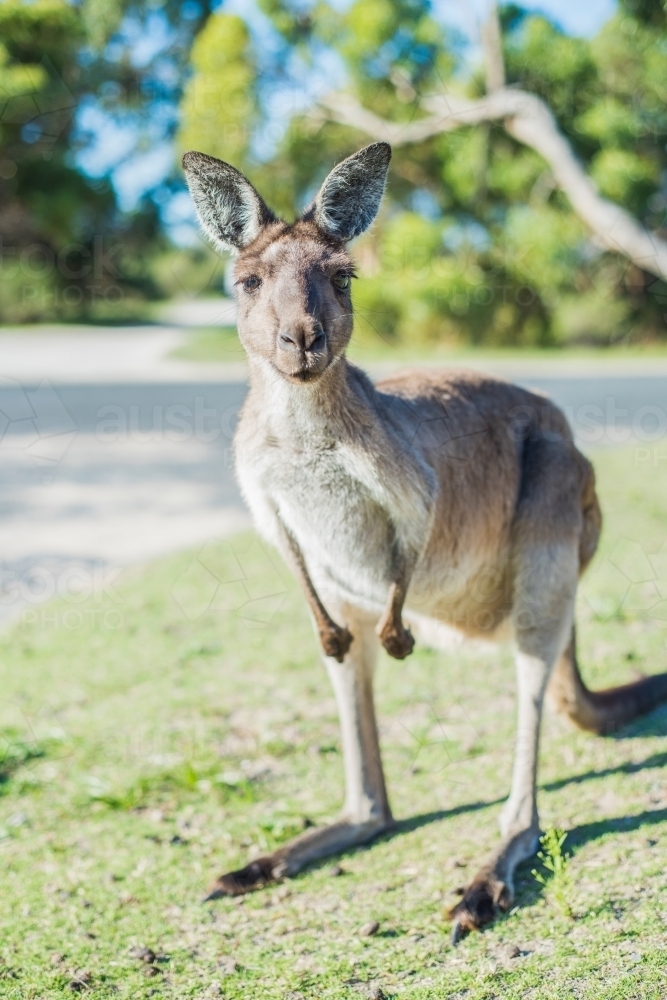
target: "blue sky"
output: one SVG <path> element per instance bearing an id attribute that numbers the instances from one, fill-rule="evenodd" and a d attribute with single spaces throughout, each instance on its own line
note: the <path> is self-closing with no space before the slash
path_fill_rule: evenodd
<path id="1" fill-rule="evenodd" d="M 522 0 L 517 1 L 526 9 L 544 12 L 565 31 L 570 34 L 586 37 L 592 36 L 614 13 L 616 6 L 615 0 Z M 487 6 L 486 0 L 433 0 L 434 9 L 440 18 L 447 23 L 456 24 L 468 35 L 474 34 L 476 25 L 481 19 Z"/>
<path id="2" fill-rule="evenodd" d="M 91 136 L 91 142 L 78 154 L 78 163 L 91 177 L 110 175 L 123 209 L 131 210 L 143 194 L 159 185 L 173 167 L 174 154 L 171 142 L 165 139 L 165 123 L 156 118 L 147 123 L 115 123 L 92 101 L 80 109 L 78 125 Z M 586 37 L 594 35 L 615 11 L 615 0 L 523 0 L 521 5 L 528 9 L 545 12 L 567 33 Z M 470 59 L 479 58 L 475 43 L 488 0 L 433 0 L 434 15 L 444 23 L 454 26 L 471 40 Z M 278 107 L 288 107 L 293 112 L 297 104 L 305 106 L 318 90 L 336 85 L 334 65 L 324 67 L 319 79 L 309 79 L 300 93 L 276 94 L 273 121 L 280 117 Z M 177 195 L 162 207 L 164 220 L 178 242 L 188 238 L 194 222 L 190 198 Z M 133 61 L 139 65 L 148 61 L 168 40 L 158 14 L 147 31 L 133 39 Z M 248 16 L 255 0 L 228 0 L 221 5 L 224 10 Z M 264 29 L 262 15 L 255 14 L 251 20 L 260 39 Z M 351 0 L 338 0 L 339 6 L 346 6 Z"/>

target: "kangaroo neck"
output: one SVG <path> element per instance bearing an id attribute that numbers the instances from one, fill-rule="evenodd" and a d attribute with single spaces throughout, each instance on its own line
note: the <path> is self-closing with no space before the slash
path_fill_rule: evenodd
<path id="1" fill-rule="evenodd" d="M 375 391 L 369 379 L 342 355 L 313 383 L 294 383 L 287 380 L 265 361 L 249 358 L 250 393 L 255 399 L 271 426 L 271 431 L 281 437 L 287 436 L 294 440 L 304 439 L 314 443 L 326 441 L 331 444 L 348 437 L 351 431 L 356 439 L 360 428 L 371 416 Z"/>

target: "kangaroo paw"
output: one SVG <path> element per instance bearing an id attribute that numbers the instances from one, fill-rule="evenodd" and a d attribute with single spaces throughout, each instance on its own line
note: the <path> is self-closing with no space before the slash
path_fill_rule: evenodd
<path id="1" fill-rule="evenodd" d="M 403 659 L 412 653 L 415 643 L 415 641 L 411 631 L 403 626 L 402 621 L 397 623 L 390 623 L 384 626 L 379 633 L 379 637 L 383 646 L 390 656 L 397 659 Z"/>
<path id="2" fill-rule="evenodd" d="M 352 634 L 345 628 L 332 623 L 331 627 L 325 630 L 320 631 L 320 639 L 323 650 L 326 655 L 334 658 L 339 662 L 343 662 L 345 656 L 353 640 Z"/>

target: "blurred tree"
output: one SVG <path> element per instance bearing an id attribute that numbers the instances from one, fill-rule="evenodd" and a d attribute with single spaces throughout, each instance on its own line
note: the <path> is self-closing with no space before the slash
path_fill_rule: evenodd
<path id="1" fill-rule="evenodd" d="M 237 21 L 215 14 L 200 37 L 222 60 L 215 68 L 195 63 L 195 76 L 220 96 L 227 78 L 246 88 L 247 111 L 242 142 L 219 141 L 235 112 L 223 102 L 204 119 L 186 99 L 180 142 L 229 160 L 246 169 L 274 207 L 285 214 L 306 203 L 332 164 L 372 138 L 387 138 L 395 146 L 388 195 L 380 221 L 355 249 L 366 279 L 355 290 L 360 332 L 388 339 L 535 345 L 580 342 L 638 341 L 664 336 L 667 299 L 664 256 L 667 162 L 666 148 L 667 15 L 659 0 L 623 0 L 616 15 L 592 41 L 565 36 L 550 20 L 514 5 L 503 8 L 495 50 L 487 37 L 487 73 L 465 74 L 459 39 L 433 20 L 429 0 L 357 0 L 344 9 L 337 3 L 260 0 L 260 7 L 272 23 L 282 56 L 266 60 L 264 48 Z M 269 125 L 265 89 L 316 66 L 323 51 L 335 53 L 345 72 L 346 89 L 307 112 L 295 113 L 268 156 L 260 141 Z M 559 132 L 541 103 L 529 105 L 534 121 L 506 109 L 525 92 L 547 103 Z M 554 134 L 570 160 L 558 170 L 545 151 Z M 653 255 L 641 225 L 658 236 Z"/>
<path id="2" fill-rule="evenodd" d="M 157 116 L 159 108 L 171 108 L 171 132 L 175 126 L 175 113 L 192 40 L 208 15 L 208 5 L 171 0 L 160 7 L 126 0 L 84 0 L 76 5 L 62 0 L 0 0 L 0 287 L 0 323 L 55 318 L 122 316 L 141 313 L 143 301 L 160 294 L 151 274 L 151 258 L 164 244 L 157 205 L 147 198 L 132 212 L 120 212 L 110 178 L 90 179 L 77 164 L 76 153 L 89 139 L 82 130 L 80 111 L 85 107 L 125 123 L 133 117 L 137 138 L 141 142 L 142 124 Z M 150 58 L 137 58 L 136 42 L 150 18 L 161 17 L 166 41 Z"/>
<path id="3" fill-rule="evenodd" d="M 248 30 L 243 20 L 238 16 L 219 13 L 210 18 L 193 45 L 191 61 L 192 73 L 185 87 L 182 105 L 183 125 L 178 139 L 182 150 L 205 147 L 209 155 L 230 158 L 234 163 L 244 160 L 251 136 L 258 119 L 257 99 L 254 84 L 257 74 Z"/>

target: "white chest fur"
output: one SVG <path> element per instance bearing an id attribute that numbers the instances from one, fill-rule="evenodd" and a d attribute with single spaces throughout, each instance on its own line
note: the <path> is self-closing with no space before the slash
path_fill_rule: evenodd
<path id="1" fill-rule="evenodd" d="M 356 473 L 365 460 L 363 455 L 352 455 L 345 445 L 295 447 L 289 442 L 276 442 L 254 451 L 237 453 L 237 475 L 260 532 L 271 541 L 275 541 L 274 519 L 276 514 L 298 543 L 313 578 L 337 583 L 347 594 L 380 601 L 384 599 L 391 572 L 391 557 L 394 528 L 389 514 Z"/>
<path id="2" fill-rule="evenodd" d="M 340 378 L 324 392 L 271 379 L 266 372 L 256 372 L 236 436 L 237 476 L 260 533 L 279 545 L 276 517 L 280 519 L 298 543 L 312 577 L 339 583 L 348 594 L 383 602 L 391 576 L 396 542 L 414 563 L 428 538 L 434 497 L 433 472 L 387 420 L 383 420 L 376 392 L 365 376 L 346 365 L 331 374 Z"/>

